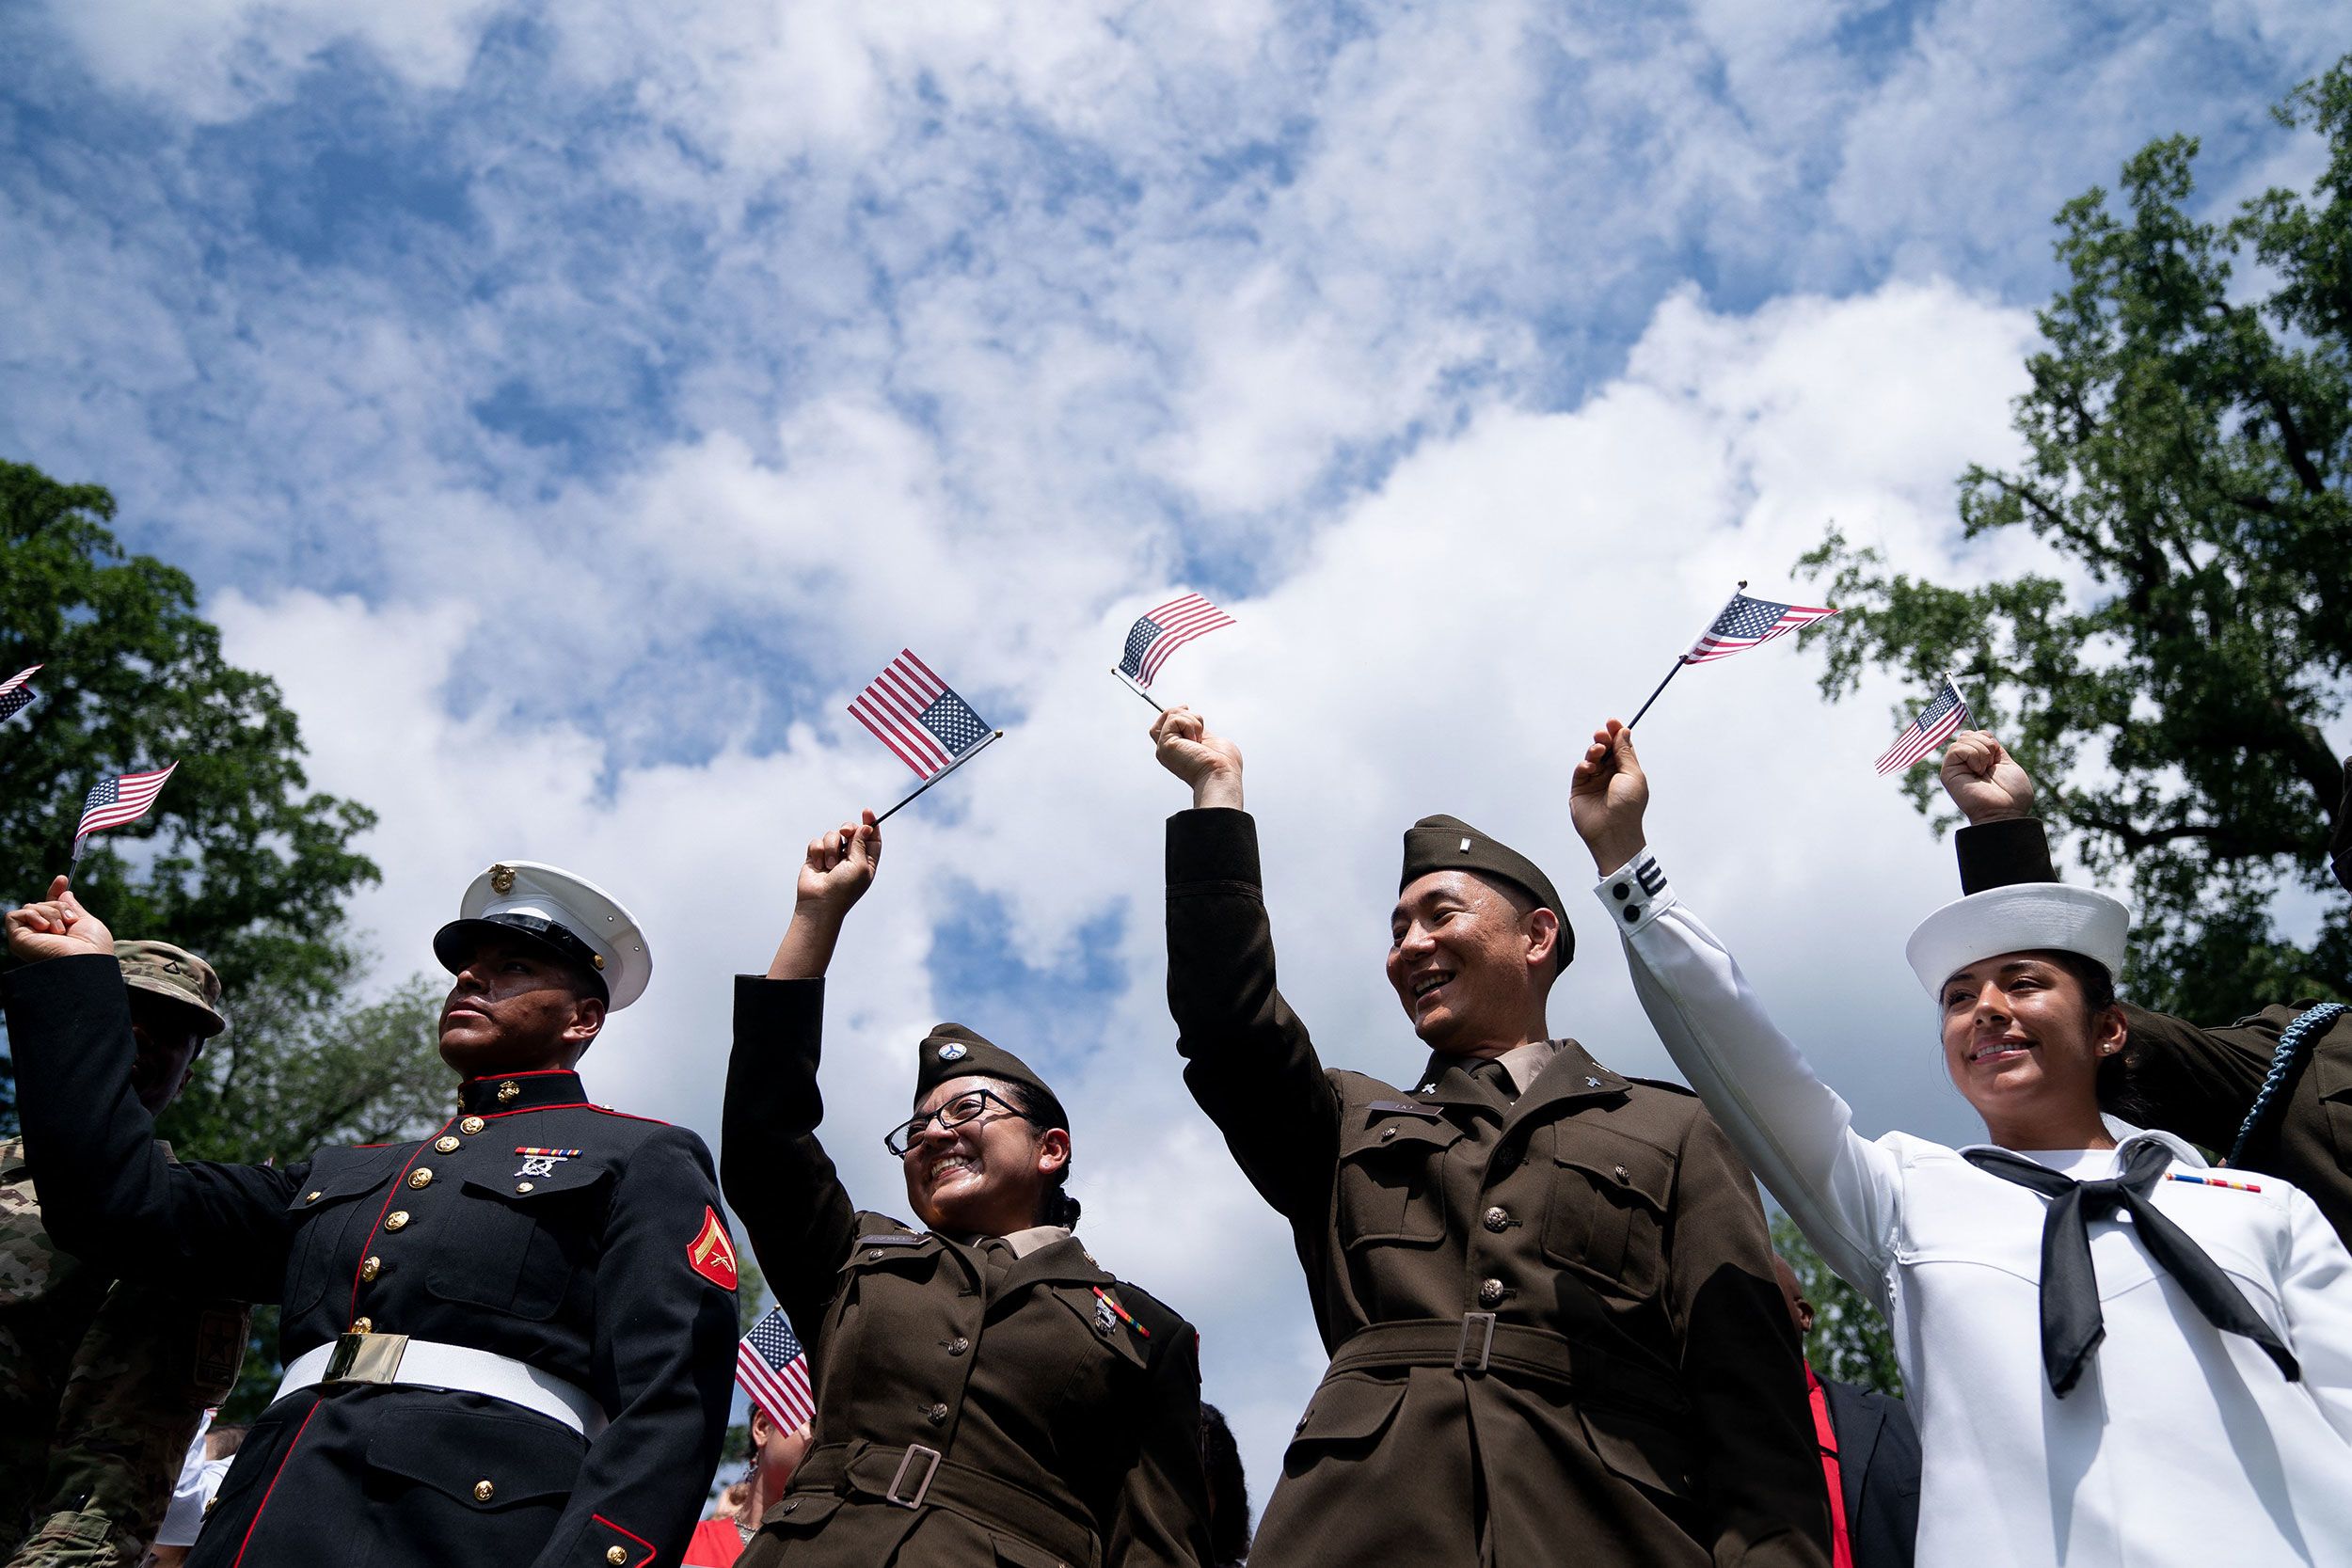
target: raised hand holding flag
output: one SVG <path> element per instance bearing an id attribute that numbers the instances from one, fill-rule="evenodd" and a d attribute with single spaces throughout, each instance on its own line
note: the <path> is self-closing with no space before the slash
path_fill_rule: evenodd
<path id="1" fill-rule="evenodd" d="M 86 837 L 92 832 L 134 822 L 150 809 L 177 766 L 175 762 L 159 770 L 120 775 L 101 780 L 87 795 L 84 813 L 76 829 L 72 859 L 77 863 Z"/>

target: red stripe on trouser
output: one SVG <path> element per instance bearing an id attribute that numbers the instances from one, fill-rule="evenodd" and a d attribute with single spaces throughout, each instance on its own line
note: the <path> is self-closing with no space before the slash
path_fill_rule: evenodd
<path id="1" fill-rule="evenodd" d="M 311 1419 L 315 1417 L 319 1404 L 316 1401 L 290 1443 L 259 1504 L 230 1567 L 239 1568 L 243 1561 L 253 1532 L 266 1509 L 277 1483 Z"/>

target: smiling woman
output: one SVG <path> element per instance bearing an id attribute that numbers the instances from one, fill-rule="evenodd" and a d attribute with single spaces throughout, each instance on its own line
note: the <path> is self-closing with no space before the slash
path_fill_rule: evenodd
<path id="1" fill-rule="evenodd" d="M 1933 912 L 1913 933 L 1906 954 L 1939 1013 L 1942 1052 L 1950 1077 L 1984 1120 L 1989 1142 L 1957 1149 L 1897 1132 L 1870 1141 L 1852 1132 L 1849 1110 L 1769 1018 L 1725 948 L 1677 897 L 1645 842 L 1647 783 L 1623 727 L 1612 720 L 1576 769 L 1570 810 L 1604 879 L 1597 892 L 1622 932 L 1639 997 L 1669 1051 L 1764 1181 L 1838 1275 L 1871 1297 L 1895 1326 L 1897 1356 L 1919 1418 L 1923 1465 L 1916 1561 L 1927 1568 L 2049 1564 L 2188 1568 L 2224 1560 L 2352 1564 L 2352 1259 L 2308 1196 L 2283 1181 L 2217 1174 L 2189 1144 L 2100 1113 L 2099 1080 L 2126 1051 L 2128 1033 L 2112 984 L 2125 958 L 2129 910 L 2097 891 L 2040 882 L 1976 894 Z"/>
<path id="2" fill-rule="evenodd" d="M 1033 1561 L 1128 1568 L 1208 1562 L 1196 1333 L 1152 1296 L 1103 1271 L 1072 1233 L 1079 1207 L 1065 1192 L 1073 1144 L 1058 1097 L 1020 1057 L 960 1023 L 941 1022 L 917 1046 L 913 1115 L 883 1136 L 901 1163 L 908 1203 L 923 1228 L 853 1206 L 816 1134 L 823 976 L 846 914 L 870 885 L 881 855 L 873 814 L 810 841 L 793 917 L 766 978 L 739 978 L 723 1148 L 723 1182 L 808 1354 L 817 1395 L 815 1445 L 740 1562 L 852 1567 Z"/>

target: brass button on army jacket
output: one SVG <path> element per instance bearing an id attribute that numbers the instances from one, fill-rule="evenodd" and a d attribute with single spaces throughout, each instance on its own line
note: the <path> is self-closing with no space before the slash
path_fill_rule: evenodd
<path id="1" fill-rule="evenodd" d="M 818 1402 L 814 1449 L 742 1560 L 747 1568 L 781 1561 L 801 1568 L 924 1568 L 996 1561 L 1029 1568 L 1155 1568 L 1209 1562 L 1200 1446 L 1197 1336 L 1189 1323 L 1148 1294 L 1103 1271 L 1072 1236 L 994 1266 L 981 1246 L 915 1230 L 883 1213 L 855 1211 L 816 1135 L 823 981 L 739 978 L 723 1140 L 723 1181 L 770 1283 L 808 1353 Z"/>
<path id="2" fill-rule="evenodd" d="M 1471 1072 L 1475 1064 L 1436 1054 L 1410 1085 L 1326 1068 L 1278 988 L 1251 817 L 1213 808 L 1171 817 L 1168 841 L 1168 992 L 1187 1084 L 1255 1187 L 1290 1224 L 1331 1368 L 1302 1418 L 1261 1523 L 1252 1560 L 1287 1565 L 1391 1561 L 1501 1568 L 1558 1562 L 1566 1541 L 1585 1562 L 1808 1568 L 1827 1562 L 1827 1517 L 1799 1349 L 1775 1283 L 1754 1179 L 1688 1090 L 1621 1077 L 1565 1041 L 1522 1094 Z"/>

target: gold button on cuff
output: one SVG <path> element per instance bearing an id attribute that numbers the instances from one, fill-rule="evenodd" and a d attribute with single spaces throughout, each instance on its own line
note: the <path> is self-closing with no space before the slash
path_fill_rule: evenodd
<path id="1" fill-rule="evenodd" d="M 461 1140 L 455 1135 L 445 1135 L 436 1140 L 434 1147 L 437 1152 L 445 1154 L 456 1151 L 461 1146 Z"/>
<path id="2" fill-rule="evenodd" d="M 616 1544 L 610 1547 L 605 1555 L 608 1562 L 614 1565 L 614 1568 L 620 1568 L 628 1562 L 628 1555 L 626 1547 Z"/>
<path id="3" fill-rule="evenodd" d="M 430 1167 L 419 1167 L 411 1172 L 407 1180 L 407 1185 L 413 1189 L 422 1189 L 430 1185 L 434 1178 L 434 1173 Z"/>
<path id="4" fill-rule="evenodd" d="M 380 1258 L 375 1256 L 369 1256 L 364 1260 L 359 1271 L 359 1278 L 364 1282 L 373 1282 L 379 1275 L 382 1265 Z"/>
<path id="5" fill-rule="evenodd" d="M 360 1316 L 353 1320 L 349 1332 L 356 1334 L 367 1334 L 373 1332 L 372 1318 L 365 1316 Z"/>
<path id="6" fill-rule="evenodd" d="M 459 1122 L 459 1132 L 469 1135 L 477 1134 L 483 1131 L 486 1125 L 484 1119 L 477 1116 L 468 1116 Z"/>
<path id="7" fill-rule="evenodd" d="M 492 1499 L 495 1490 L 492 1481 L 487 1479 L 477 1481 L 472 1489 L 473 1496 L 478 1502 L 486 1503 Z"/>
<path id="8" fill-rule="evenodd" d="M 534 1190 L 534 1184 L 529 1180 L 516 1183 L 516 1190 L 517 1194 L 528 1194 Z"/>
<path id="9" fill-rule="evenodd" d="M 520 1096 L 521 1090 L 519 1085 L 511 1079 L 501 1083 L 496 1091 L 496 1099 L 502 1103 L 510 1102 Z"/>
<path id="10" fill-rule="evenodd" d="M 387 1231 L 398 1231 L 408 1224 L 410 1216 L 407 1211 L 395 1211 L 386 1217 L 384 1227 Z"/>

